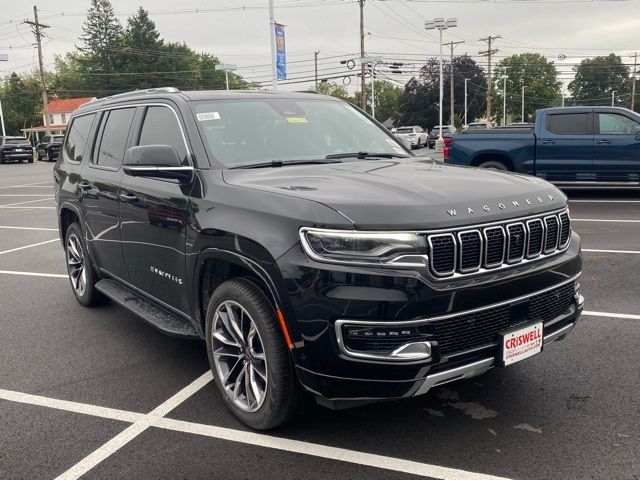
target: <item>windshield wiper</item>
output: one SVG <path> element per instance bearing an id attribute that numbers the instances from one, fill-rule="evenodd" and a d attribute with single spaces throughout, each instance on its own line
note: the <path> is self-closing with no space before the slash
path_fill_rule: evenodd
<path id="1" fill-rule="evenodd" d="M 326 159 L 306 160 L 273 161 L 269 162 L 265 162 L 253 164 L 242 165 L 233 167 L 230 169 L 241 169 L 264 168 L 270 168 L 287 166 L 294 165 L 321 164 L 343 163 L 339 160 L 327 157 Z"/>
<path id="2" fill-rule="evenodd" d="M 375 153 L 365 152 L 362 151 L 360 152 L 341 153 L 328 155 L 324 158 L 328 159 L 351 158 L 365 159 L 372 158 L 410 158 L 410 156 L 408 155 L 392 153 Z"/>

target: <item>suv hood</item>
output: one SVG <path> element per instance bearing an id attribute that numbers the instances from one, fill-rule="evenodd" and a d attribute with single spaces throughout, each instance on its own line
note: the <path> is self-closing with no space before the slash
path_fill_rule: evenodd
<path id="1" fill-rule="evenodd" d="M 358 161 L 335 164 L 290 166 L 273 168 L 225 170 L 224 180 L 232 185 L 283 194 L 321 203 L 337 211 L 353 223 L 357 229 L 429 229 L 497 221 L 559 209 L 566 205 L 566 196 L 550 184 L 536 177 L 473 168 L 448 166 L 437 163 L 430 159 L 396 159 L 392 160 Z"/>

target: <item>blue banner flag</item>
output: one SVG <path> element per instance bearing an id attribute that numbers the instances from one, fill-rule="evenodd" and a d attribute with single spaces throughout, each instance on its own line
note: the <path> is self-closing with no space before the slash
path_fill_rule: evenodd
<path id="1" fill-rule="evenodd" d="M 276 22 L 275 26 L 276 48 L 276 58 L 277 80 L 287 80 L 286 65 L 285 37 L 284 25 L 278 24 Z"/>

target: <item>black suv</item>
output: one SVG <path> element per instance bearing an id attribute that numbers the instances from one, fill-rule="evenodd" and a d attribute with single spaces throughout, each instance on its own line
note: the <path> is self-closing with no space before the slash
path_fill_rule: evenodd
<path id="1" fill-rule="evenodd" d="M 64 135 L 45 135 L 42 139 L 36 146 L 37 157 L 39 161 L 43 160 L 48 161 L 53 161 L 57 159 L 63 141 Z"/>
<path id="2" fill-rule="evenodd" d="M 250 427 L 265 429 L 279 425 L 293 414 L 304 390 L 314 395 L 320 404 L 333 408 L 424 394 L 433 386 L 468 377 L 527 358 L 570 332 L 583 309 L 578 280 L 581 270 L 580 239 L 571 229 L 566 196 L 548 183 L 535 177 L 444 165 L 411 155 L 385 128 L 351 104 L 313 93 L 180 91 L 164 88 L 113 96 L 87 103 L 73 114 L 54 173 L 58 218 L 73 292 L 80 303 L 89 307 L 109 298 L 170 335 L 205 339 L 216 384 L 232 412 Z"/>
<path id="3" fill-rule="evenodd" d="M 7 161 L 20 162 L 26 161 L 29 163 L 33 163 L 33 149 L 31 144 L 26 137 L 12 136 L 0 136 L 0 163 L 6 163 Z"/>

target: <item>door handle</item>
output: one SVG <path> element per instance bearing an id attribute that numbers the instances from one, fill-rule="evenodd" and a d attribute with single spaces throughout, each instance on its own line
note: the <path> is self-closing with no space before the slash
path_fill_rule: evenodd
<path id="1" fill-rule="evenodd" d="M 606 139 L 605 139 L 598 140 L 597 144 L 610 144 L 613 142 L 610 140 Z"/>
<path id="2" fill-rule="evenodd" d="M 551 139 L 547 139 L 542 141 L 542 144 L 547 145 L 551 144 L 555 144 L 555 140 Z"/>
<path id="3" fill-rule="evenodd" d="M 138 198 L 136 195 L 130 194 L 126 194 L 122 193 L 124 194 L 120 194 L 120 199 L 124 202 L 133 202 L 138 200 Z"/>

